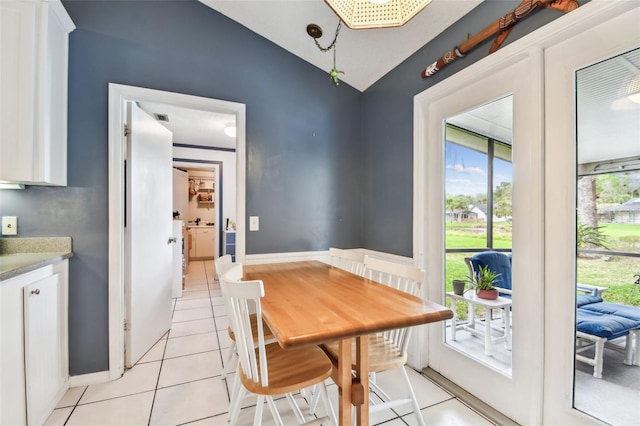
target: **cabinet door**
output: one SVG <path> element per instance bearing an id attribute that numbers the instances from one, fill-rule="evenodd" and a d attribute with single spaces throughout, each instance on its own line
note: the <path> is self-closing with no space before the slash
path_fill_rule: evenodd
<path id="1" fill-rule="evenodd" d="M 197 234 L 196 249 L 196 257 L 214 257 L 214 228 L 200 228 L 196 230 Z"/>
<path id="2" fill-rule="evenodd" d="M 43 424 L 57 403 L 60 395 L 65 390 L 65 386 L 63 350 L 62 345 L 64 341 L 63 330 L 63 324 L 61 281 L 60 274 L 55 274 L 23 287 L 24 319 L 25 375 L 26 383 L 27 415 L 28 425 Z"/>
<path id="3" fill-rule="evenodd" d="M 0 65 L 0 124 L 0 180 L 9 180 L 28 181 L 33 180 L 34 153 L 34 144 L 29 142 L 35 139 L 35 119 L 33 102 L 36 92 L 36 80 L 35 76 L 37 36 L 36 31 L 38 6 L 34 3 L 15 1 L 0 1 L 1 14 L 0 36 L 2 53 Z"/>
<path id="4" fill-rule="evenodd" d="M 1 0 L 0 4 L 2 60 L 0 66 L 0 90 L 2 94 L 0 112 L 0 180 L 29 184 L 66 185 L 67 131 L 68 38 L 68 34 L 75 28 L 60 0 L 36 1 Z"/>

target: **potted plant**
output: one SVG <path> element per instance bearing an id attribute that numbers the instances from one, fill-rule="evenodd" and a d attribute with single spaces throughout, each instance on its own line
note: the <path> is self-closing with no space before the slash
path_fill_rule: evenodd
<path id="1" fill-rule="evenodd" d="M 487 266 L 479 266 L 476 275 L 469 277 L 472 288 L 475 289 L 477 297 L 485 299 L 494 300 L 498 298 L 498 290 L 493 285 L 497 279 L 501 274 L 493 271 Z"/>

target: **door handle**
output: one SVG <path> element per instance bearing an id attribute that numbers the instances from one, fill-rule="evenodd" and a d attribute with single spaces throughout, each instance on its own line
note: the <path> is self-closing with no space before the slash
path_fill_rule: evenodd
<path id="1" fill-rule="evenodd" d="M 177 238 L 175 237 L 170 238 L 168 240 L 168 244 L 175 243 L 177 243 Z"/>

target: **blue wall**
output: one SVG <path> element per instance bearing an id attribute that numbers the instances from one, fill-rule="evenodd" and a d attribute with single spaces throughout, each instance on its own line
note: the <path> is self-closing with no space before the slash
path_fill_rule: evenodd
<path id="1" fill-rule="evenodd" d="M 363 133 L 361 138 L 365 142 L 363 172 L 363 237 L 362 246 L 370 249 L 413 258 L 413 97 L 462 69 L 487 56 L 493 39 L 476 48 L 463 57 L 444 67 L 433 76 L 422 79 L 420 72 L 470 35 L 474 35 L 505 14 L 518 7 L 519 1 L 485 0 L 469 14 L 458 21 L 365 91 L 362 104 Z M 518 23 L 503 45 L 505 46 L 530 32 L 563 15 L 558 11 L 543 9 L 534 12 Z"/>
<path id="2" fill-rule="evenodd" d="M 72 375 L 108 370 L 108 252 L 107 99 L 109 82 L 131 85 L 240 102 L 247 105 L 247 215 L 260 215 L 260 232 L 247 234 L 247 254 L 323 250 L 329 247 L 363 247 L 411 257 L 412 253 L 412 168 L 413 96 L 458 70 L 487 55 L 487 44 L 427 80 L 420 79 L 420 71 L 456 44 L 514 8 L 519 2 L 488 0 L 362 94 L 345 83 L 336 88 L 329 83 L 325 72 L 303 61 L 197 1 L 68 1 L 63 2 L 77 27 L 70 38 L 69 95 L 68 188 L 29 187 L 21 191 L 0 190 L 0 214 L 19 216 L 19 236 L 72 236 L 74 255 L 70 262 L 70 371 Z M 518 24 L 509 41 L 559 16 L 558 12 L 542 11 Z"/>
<path id="3" fill-rule="evenodd" d="M 260 215 L 261 230 L 247 235 L 247 253 L 282 252 L 325 250 L 330 246 L 357 247 L 362 243 L 361 224 L 360 105 L 362 94 L 346 84 L 335 87 L 329 82 L 327 74 L 197 1 L 74 1 L 62 2 L 78 28 L 70 35 L 69 96 L 68 188 L 29 187 L 21 191 L 0 190 L 0 214 L 19 216 L 19 236 L 72 236 L 74 255 L 70 262 L 70 373 L 74 375 L 108 370 L 108 163 L 107 128 L 108 83 L 112 82 L 246 103 L 247 125 L 247 215 Z"/>

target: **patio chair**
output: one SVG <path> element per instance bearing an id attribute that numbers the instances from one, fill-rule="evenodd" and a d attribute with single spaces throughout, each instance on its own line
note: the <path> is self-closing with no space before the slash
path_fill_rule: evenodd
<path id="1" fill-rule="evenodd" d="M 403 328 L 370 335 L 368 348 L 369 358 L 370 387 L 384 402 L 376 404 L 370 404 L 370 413 L 402 405 L 411 404 L 419 426 L 424 426 L 424 421 L 414 392 L 405 369 L 405 365 L 407 361 L 407 350 L 411 332 L 411 328 Z M 425 278 L 425 271 L 414 267 L 376 259 L 368 257 L 365 262 L 365 276 L 370 279 L 419 297 L 420 290 Z M 393 399 L 376 383 L 375 373 L 397 369 L 402 373 L 407 396 L 403 398 Z M 335 342 L 324 345 L 326 351 L 332 358 L 338 359 L 339 344 Z M 355 361 L 355 341 L 352 347 L 353 358 Z"/>
<path id="2" fill-rule="evenodd" d="M 577 301 L 576 325 L 577 329 L 577 360 L 594 366 L 594 377 L 601 378 L 603 367 L 603 352 L 605 347 L 625 354 L 624 364 L 640 366 L 640 307 L 602 301 L 602 297 L 590 295 L 579 295 Z M 595 346 L 595 353 L 593 358 L 586 357 L 582 354 L 589 346 Z M 624 347 L 617 345 L 612 341 L 625 337 Z"/>
<path id="3" fill-rule="evenodd" d="M 476 277 L 480 267 L 488 267 L 490 270 L 500 274 L 497 278 L 494 287 L 498 288 L 501 297 L 512 298 L 512 276 L 511 257 L 503 253 L 494 251 L 488 251 L 479 253 L 471 257 L 466 257 L 464 260 L 468 268 L 470 277 Z"/>
<path id="4" fill-rule="evenodd" d="M 337 424 L 336 418 L 328 398 L 325 382 L 331 375 L 333 364 L 324 352 L 317 346 L 306 347 L 284 350 L 277 344 L 267 345 L 262 321 L 253 322 L 251 318 L 253 311 L 260 318 L 262 314 L 261 299 L 265 295 L 263 282 L 259 280 L 240 281 L 241 265 L 237 264 L 232 267 L 222 276 L 221 283 L 222 292 L 228 307 L 228 314 L 235 333 L 239 357 L 238 369 L 231 395 L 229 422 L 233 426 L 237 424 L 242 401 L 247 392 L 258 395 L 253 425 L 261 425 L 265 398 L 277 426 L 284 425 L 272 396 L 284 394 L 300 423 L 305 423 L 305 418 L 291 393 L 317 384 L 320 388 L 320 397 L 329 416 L 313 420 L 312 424 Z M 257 336 L 257 345 L 254 344 L 254 336 Z"/>
<path id="5" fill-rule="evenodd" d="M 332 266 L 339 268 L 358 275 L 363 276 L 365 268 L 365 262 L 367 258 L 366 254 L 360 252 L 335 248 L 329 248 L 329 254 Z"/>
<path id="6" fill-rule="evenodd" d="M 233 356 L 237 354 L 237 347 L 235 339 L 235 334 L 230 324 L 227 329 L 231 342 L 230 346 L 227 351 L 223 366 L 222 379 L 226 381 L 226 375 L 231 372 L 232 360 Z M 224 255 L 214 261 L 216 277 L 221 284 L 221 277 L 230 269 L 235 265 L 242 265 L 240 264 L 233 263 L 231 255 Z M 273 343 L 277 341 L 268 326 L 263 322 L 264 333 L 268 344 Z M 252 323 L 256 324 L 257 320 L 256 314 L 252 312 L 251 319 Z M 239 273 L 238 280 L 242 277 L 242 267 L 238 268 L 235 273 Z M 253 340 L 257 342 L 257 336 L 253 336 L 256 338 Z"/>

